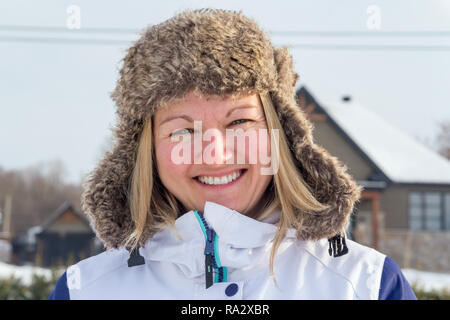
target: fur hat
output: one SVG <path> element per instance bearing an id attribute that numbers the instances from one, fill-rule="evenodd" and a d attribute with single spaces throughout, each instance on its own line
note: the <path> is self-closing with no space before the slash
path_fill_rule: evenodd
<path id="1" fill-rule="evenodd" d="M 254 21 L 237 12 L 211 9 L 185 11 L 162 23 L 149 27 L 126 53 L 116 87 L 111 96 L 117 106 L 118 123 L 114 129 L 115 144 L 86 179 L 82 199 L 82 209 L 90 218 L 97 235 L 108 249 L 121 247 L 134 226 L 128 205 L 127 193 L 138 148 L 139 137 L 146 117 L 153 114 L 160 105 L 182 97 L 194 88 L 205 94 L 224 96 L 261 92 L 269 92 L 299 169 L 317 200 L 332 207 L 319 215 L 304 215 L 302 230 L 298 230 L 298 237 L 303 240 L 315 240 L 340 234 L 347 227 L 354 203 L 360 197 L 360 189 L 346 172 L 346 167 L 324 149 L 313 142 L 312 131 L 313 127 L 297 104 L 294 89 L 299 76 L 294 72 L 292 59 L 286 48 L 275 48 L 264 33 Z M 145 243 L 150 233 L 144 232 L 141 244 Z"/>

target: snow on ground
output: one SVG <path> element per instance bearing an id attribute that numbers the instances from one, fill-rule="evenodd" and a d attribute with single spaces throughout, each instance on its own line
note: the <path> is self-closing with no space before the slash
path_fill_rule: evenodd
<path id="1" fill-rule="evenodd" d="M 402 271 L 410 284 L 416 283 L 426 291 L 437 290 L 441 290 L 445 289 L 450 290 L 450 273 L 438 273 L 414 270 L 415 269 L 403 269 Z M 32 279 L 33 273 L 44 276 L 48 279 L 51 279 L 51 271 L 47 269 L 30 266 L 18 266 L 7 264 L 3 262 L 0 262 L 0 279 L 8 278 L 12 275 L 21 279 L 24 284 L 30 284 Z"/>
<path id="2" fill-rule="evenodd" d="M 19 266 L 8 264 L 0 261 L 0 279 L 7 279 L 12 276 L 21 279 L 23 284 L 28 285 L 30 284 L 32 280 L 33 274 L 36 274 L 40 276 L 44 276 L 47 279 L 51 279 L 51 270 L 32 266 Z"/>
<path id="3" fill-rule="evenodd" d="M 402 271 L 405 276 L 410 284 L 416 283 L 426 291 L 438 290 L 439 291 L 446 289 L 446 290 L 450 291 L 450 273 L 440 273 L 421 271 L 416 270 L 412 269 L 403 269 Z"/>

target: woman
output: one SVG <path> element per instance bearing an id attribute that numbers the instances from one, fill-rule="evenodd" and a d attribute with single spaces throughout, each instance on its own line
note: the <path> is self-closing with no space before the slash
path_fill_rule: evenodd
<path id="1" fill-rule="evenodd" d="M 207 9 L 184 12 L 160 24 L 149 28 L 127 53 L 112 97 L 118 106 L 118 124 L 114 131 L 116 142 L 85 183 L 81 206 L 90 218 L 98 237 L 105 243 L 106 251 L 69 267 L 58 283 L 50 298 L 59 299 L 416 299 L 395 261 L 381 253 L 344 238 L 355 201 L 359 199 L 361 188 L 356 185 L 343 164 L 312 141 L 312 126 L 296 103 L 294 90 L 298 75 L 294 72 L 292 60 L 286 48 L 276 49 L 255 22 L 236 12 Z"/>

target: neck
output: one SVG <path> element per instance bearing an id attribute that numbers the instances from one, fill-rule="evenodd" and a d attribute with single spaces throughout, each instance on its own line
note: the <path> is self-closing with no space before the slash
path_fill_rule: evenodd
<path id="1" fill-rule="evenodd" d="M 272 183 L 270 183 L 270 184 L 262 196 L 258 203 L 245 214 L 245 215 L 249 217 L 260 221 L 266 218 L 278 207 L 278 205 L 274 205 L 274 192 Z"/>

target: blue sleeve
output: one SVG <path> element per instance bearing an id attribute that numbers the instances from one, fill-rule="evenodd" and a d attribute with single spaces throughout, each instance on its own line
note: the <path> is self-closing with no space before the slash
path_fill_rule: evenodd
<path id="1" fill-rule="evenodd" d="M 418 300 L 407 280 L 402 273 L 400 268 L 394 260 L 387 256 L 386 256 L 383 268 L 380 289 L 379 296 L 379 300 Z"/>
<path id="2" fill-rule="evenodd" d="M 48 299 L 49 300 L 70 300 L 70 296 L 69 291 L 67 285 L 67 281 L 66 272 L 64 272 L 64 274 L 59 278 L 53 291 L 50 295 Z"/>

